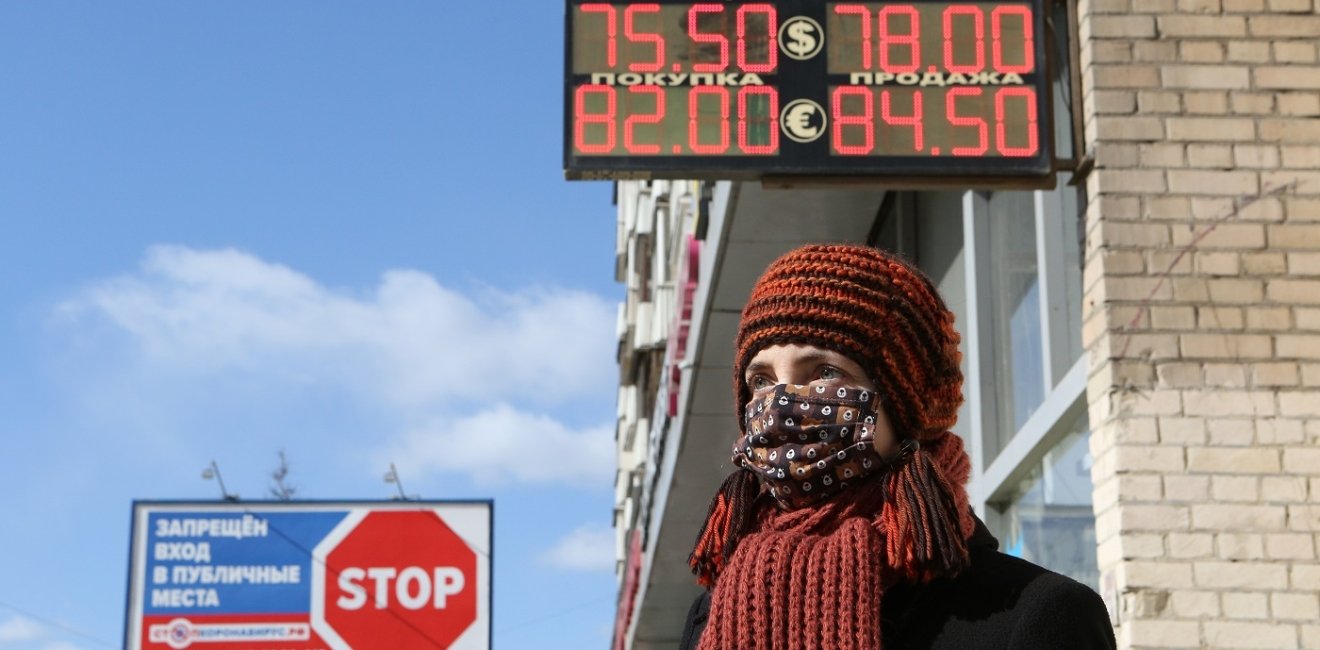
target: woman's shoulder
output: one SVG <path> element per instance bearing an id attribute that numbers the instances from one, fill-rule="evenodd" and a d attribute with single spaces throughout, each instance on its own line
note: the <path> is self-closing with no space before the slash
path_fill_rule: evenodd
<path id="1" fill-rule="evenodd" d="M 1074 648 L 1113 648 L 1115 644 L 1109 615 L 1102 599 L 1093 589 L 1071 578 L 1049 570 L 1022 559 L 996 552 L 985 561 L 985 583 L 1001 585 L 1001 598 L 1012 598 L 1017 613 L 1012 648 L 1057 647 L 1065 643 Z"/>
<path id="2" fill-rule="evenodd" d="M 697 647 L 708 618 L 710 603 L 710 591 L 702 591 L 694 600 L 689 609 L 679 646 L 679 650 L 686 650 Z"/>
<path id="3" fill-rule="evenodd" d="M 997 640 L 987 646 L 1018 649 L 1070 647 L 1078 650 L 1114 648 L 1115 644 L 1107 610 L 1098 594 L 1086 585 L 1022 559 L 984 548 L 973 553 L 971 566 L 957 578 L 936 586 L 911 606 L 926 611 L 914 611 L 907 635 L 926 636 L 930 647 L 966 648 L 984 646 L 987 639 Z"/>
<path id="4" fill-rule="evenodd" d="M 963 577 L 971 587 L 998 591 L 1010 596 L 1021 594 L 1030 596 L 1037 592 L 1049 592 L 1056 595 L 1069 594 L 1078 597 L 1094 596 L 1098 600 L 1098 595 L 1090 588 L 1069 577 L 1045 568 L 1024 559 L 991 549 L 978 549 L 973 552 L 971 565 Z"/>

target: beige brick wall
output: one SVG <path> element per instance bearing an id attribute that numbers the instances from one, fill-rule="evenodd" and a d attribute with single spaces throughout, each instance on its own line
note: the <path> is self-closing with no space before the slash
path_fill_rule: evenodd
<path id="1" fill-rule="evenodd" d="M 1084 340 L 1092 373 L 1088 382 L 1101 580 L 1122 648 L 1320 648 L 1320 252 L 1320 0 L 1079 0 L 1085 138 L 1097 166 L 1087 179 Z"/>

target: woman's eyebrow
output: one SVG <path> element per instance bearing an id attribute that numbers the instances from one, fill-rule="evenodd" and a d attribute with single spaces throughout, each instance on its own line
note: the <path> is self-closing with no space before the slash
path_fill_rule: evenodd
<path id="1" fill-rule="evenodd" d="M 840 362 L 838 354 L 830 351 L 811 351 L 794 358 L 792 362 L 795 367 L 825 363 L 838 365 Z M 763 361 L 752 361 L 745 370 L 745 376 L 750 376 L 756 374 L 773 370 L 773 364 Z"/>
<path id="2" fill-rule="evenodd" d="M 837 361 L 833 353 L 825 351 L 814 351 L 807 352 L 795 359 L 795 363 L 799 365 L 812 363 L 833 362 Z"/>

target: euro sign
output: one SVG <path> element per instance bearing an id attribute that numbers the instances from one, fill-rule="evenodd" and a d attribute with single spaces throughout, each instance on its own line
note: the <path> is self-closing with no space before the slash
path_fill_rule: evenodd
<path id="1" fill-rule="evenodd" d="M 787 30 L 788 42 L 786 46 L 792 53 L 800 57 L 805 57 L 816 49 L 818 41 L 813 33 L 815 29 L 811 24 L 804 21 L 797 21 L 790 25 Z"/>
<path id="2" fill-rule="evenodd" d="M 806 99 L 798 99 L 789 103 L 784 109 L 781 115 L 781 127 L 789 138 L 798 142 L 805 143 L 813 141 L 823 134 L 825 126 L 825 115 L 823 109 L 816 102 Z"/>
<path id="3" fill-rule="evenodd" d="M 811 118 L 815 115 L 815 110 L 813 106 L 809 104 L 800 104 L 790 109 L 786 123 L 792 132 L 802 138 L 809 138 L 818 134 L 818 128 L 811 124 Z"/>

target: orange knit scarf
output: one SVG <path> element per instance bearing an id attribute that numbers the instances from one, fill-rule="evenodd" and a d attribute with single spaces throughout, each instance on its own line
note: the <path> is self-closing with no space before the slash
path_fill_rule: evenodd
<path id="1" fill-rule="evenodd" d="M 881 599 L 886 588 L 900 581 L 925 581 L 959 572 L 967 562 L 966 541 L 975 529 L 965 490 L 971 467 L 960 438 L 946 432 L 922 443 L 920 449 L 900 468 L 815 506 L 785 512 L 770 498 L 756 496 L 756 484 L 735 472 L 714 499 L 708 519 L 689 561 L 703 583 L 713 588 L 709 618 L 699 646 L 700 650 L 832 650 L 836 649 L 879 650 L 881 646 Z"/>

